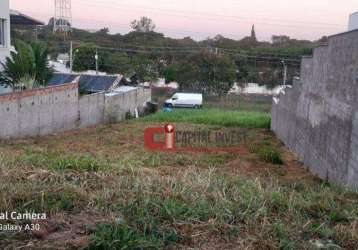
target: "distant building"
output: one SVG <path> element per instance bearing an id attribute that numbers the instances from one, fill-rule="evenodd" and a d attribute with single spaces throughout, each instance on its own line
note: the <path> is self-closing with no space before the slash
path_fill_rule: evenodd
<path id="1" fill-rule="evenodd" d="M 10 55 L 10 48 L 11 44 L 10 35 L 10 17 L 9 0 L 0 0 L 0 62 L 4 62 L 6 58 Z M 1 71 L 2 67 L 0 64 L 0 69 Z"/>
<path id="2" fill-rule="evenodd" d="M 43 26 L 44 22 L 35 19 L 18 11 L 10 9 L 10 18 L 11 34 L 21 35 L 22 37 L 26 37 L 26 40 L 36 40 L 37 38 L 39 26 Z"/>
<path id="3" fill-rule="evenodd" d="M 354 12 L 356 13 L 351 14 L 349 20 L 348 30 L 350 31 L 358 29 L 358 12 Z"/>
<path id="4" fill-rule="evenodd" d="M 290 37 L 288 36 L 282 35 L 276 36 L 278 35 L 273 35 L 272 38 L 272 43 L 275 44 L 280 44 L 285 43 L 290 41 Z"/>
<path id="5" fill-rule="evenodd" d="M 17 11 L 9 9 L 9 0 L 0 0 L 0 62 L 4 63 L 6 58 L 10 55 L 11 48 L 10 25 L 20 27 L 28 26 L 32 26 L 36 27 L 39 25 L 44 25 L 44 23 L 21 13 Z M 2 70 L 2 66 L 0 64 L 0 70 Z"/>
<path id="6" fill-rule="evenodd" d="M 70 57 L 68 53 L 59 53 L 57 57 L 57 61 L 65 65 L 70 61 Z"/>
<path id="7" fill-rule="evenodd" d="M 8 11 L 10 12 L 10 19 L 11 27 L 16 26 L 25 26 L 27 27 L 32 26 L 34 27 L 39 26 L 43 26 L 44 24 L 44 22 L 38 20 L 22 13 L 18 11 L 10 9 L 12 10 Z"/>

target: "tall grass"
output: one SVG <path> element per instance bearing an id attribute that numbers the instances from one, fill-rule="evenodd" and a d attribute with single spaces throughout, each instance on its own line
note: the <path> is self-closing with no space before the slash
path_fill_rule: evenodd
<path id="1" fill-rule="evenodd" d="M 205 108 L 201 110 L 181 109 L 176 109 L 172 112 L 159 112 L 153 115 L 143 118 L 144 121 L 151 122 L 178 122 L 200 124 L 221 126 L 228 127 L 256 128 L 270 128 L 270 115 L 266 113 L 258 112 L 234 111 L 226 111 L 213 108 Z"/>

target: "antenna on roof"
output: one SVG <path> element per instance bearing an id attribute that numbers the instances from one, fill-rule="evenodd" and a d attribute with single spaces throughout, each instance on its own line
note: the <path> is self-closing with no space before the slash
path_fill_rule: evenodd
<path id="1" fill-rule="evenodd" d="M 62 32 L 66 34 L 71 31 L 72 21 L 72 15 L 71 0 L 54 0 L 55 8 L 55 13 L 53 23 L 53 31 L 54 33 L 58 32 Z"/>

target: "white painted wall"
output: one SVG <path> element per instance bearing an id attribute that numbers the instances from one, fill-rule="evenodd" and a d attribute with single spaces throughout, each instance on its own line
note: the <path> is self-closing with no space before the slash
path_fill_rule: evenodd
<path id="1" fill-rule="evenodd" d="M 6 57 L 9 56 L 10 52 L 10 48 L 11 44 L 10 39 L 10 24 L 9 5 L 9 0 L 0 0 L 0 19 L 5 19 L 5 46 L 1 46 L 0 44 L 0 62 L 4 62 Z M 0 64 L 0 66 L 0 71 L 2 68 Z"/>
<path id="2" fill-rule="evenodd" d="M 358 12 L 354 12 L 356 13 L 351 14 L 349 20 L 349 25 L 348 30 L 350 31 L 358 29 Z"/>

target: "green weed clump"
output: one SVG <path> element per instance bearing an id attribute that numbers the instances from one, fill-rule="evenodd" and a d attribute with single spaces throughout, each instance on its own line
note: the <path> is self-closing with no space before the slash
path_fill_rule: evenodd
<path id="1" fill-rule="evenodd" d="M 153 115 L 143 118 L 144 121 L 151 122 L 178 122 L 199 124 L 210 125 L 216 125 L 226 127 L 256 128 L 269 128 L 271 120 L 269 114 L 261 112 L 230 111 L 226 111 L 212 108 L 208 108 L 200 110 L 180 109 L 175 109 L 174 112 L 167 113 L 163 112 L 159 112 Z"/>
<path id="2" fill-rule="evenodd" d="M 276 165 L 281 165 L 284 163 L 283 162 L 280 151 L 278 149 L 274 148 L 270 145 L 256 145 L 251 148 L 251 150 L 252 152 L 258 155 L 260 159 L 267 163 L 273 164 Z"/>
<path id="3" fill-rule="evenodd" d="M 17 161 L 21 162 L 25 164 L 40 168 L 45 168 L 58 171 L 71 170 L 81 171 L 94 172 L 108 168 L 108 164 L 105 162 L 96 159 L 88 155 L 66 155 L 62 156 L 61 154 L 49 153 L 26 151 L 24 154 L 17 158 Z"/>
<path id="4" fill-rule="evenodd" d="M 96 250 L 119 249 L 160 249 L 169 244 L 178 240 L 178 236 L 173 233 L 169 234 L 154 232 L 150 234 L 144 233 L 140 233 L 126 225 L 110 224 L 99 224 L 95 232 L 92 236 L 92 240 L 90 246 L 87 248 L 90 250 Z"/>
<path id="5" fill-rule="evenodd" d="M 73 185 L 61 182 L 62 186 L 58 188 L 55 181 L 48 181 L 48 183 L 44 183 L 40 180 L 36 181 L 23 181 L 23 183 L 17 183 L 10 186 L 8 182 L 0 184 L 1 191 L 0 198 L 3 201 L 0 205 L 0 211 L 14 211 L 23 212 L 30 211 L 38 213 L 39 212 L 44 212 L 51 214 L 65 211 L 67 212 L 78 211 L 85 208 L 88 203 L 86 194 L 83 193 L 81 189 Z"/>
<path id="6" fill-rule="evenodd" d="M 82 156 L 78 157 L 74 156 L 70 156 L 71 157 L 62 158 L 58 159 L 58 160 L 53 162 L 52 168 L 56 170 L 65 170 L 69 169 L 81 171 L 95 172 L 101 169 L 101 163 L 89 156 Z"/>

